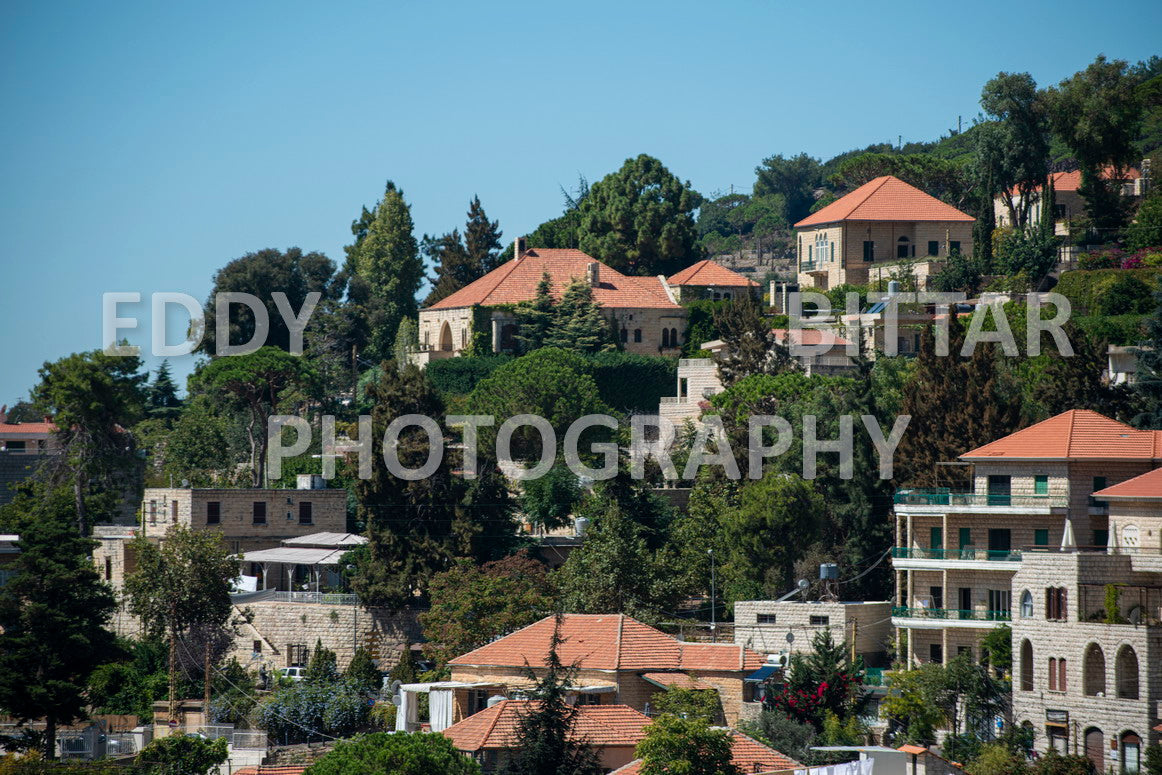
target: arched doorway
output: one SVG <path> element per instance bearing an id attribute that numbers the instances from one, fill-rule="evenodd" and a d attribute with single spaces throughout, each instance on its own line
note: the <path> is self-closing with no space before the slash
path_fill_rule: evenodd
<path id="1" fill-rule="evenodd" d="M 1084 736 L 1085 754 L 1093 764 L 1097 772 L 1100 773 L 1104 771 L 1105 744 L 1104 740 L 1104 736 L 1101 730 L 1096 728 L 1090 728 L 1085 731 Z"/>
<path id="2" fill-rule="evenodd" d="M 1104 695 L 1106 688 L 1106 669 L 1104 653 L 1099 645 L 1095 643 L 1090 643 L 1086 650 L 1083 666 L 1084 670 L 1083 686 L 1085 695 L 1090 696 Z"/>
<path id="3" fill-rule="evenodd" d="M 442 351 L 451 351 L 453 348 L 453 337 L 450 325 L 446 320 L 442 325 L 439 343 L 439 349 Z"/>
<path id="4" fill-rule="evenodd" d="M 1117 697 L 1123 699 L 1139 699 L 1139 666 L 1135 651 L 1131 646 L 1125 645 L 1118 652 L 1116 662 L 1116 673 Z"/>
<path id="5" fill-rule="evenodd" d="M 1122 732 L 1120 743 L 1120 749 L 1121 771 L 1130 775 L 1135 775 L 1141 771 L 1141 738 L 1135 733 L 1131 731 Z"/>

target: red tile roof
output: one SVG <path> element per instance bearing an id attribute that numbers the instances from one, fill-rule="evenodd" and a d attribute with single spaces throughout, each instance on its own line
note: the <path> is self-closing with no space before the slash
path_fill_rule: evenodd
<path id="1" fill-rule="evenodd" d="M 973 222 L 973 217 L 893 176 L 882 176 L 867 183 L 795 224 L 795 228 L 845 221 L 878 221 Z"/>
<path id="2" fill-rule="evenodd" d="M 23 435 L 44 435 L 49 434 L 56 430 L 55 424 L 50 422 L 29 422 L 27 423 L 0 423 L 0 436 Z"/>
<path id="3" fill-rule="evenodd" d="M 442 734 L 449 738 L 458 751 L 473 752 L 488 749 L 510 749 L 520 744 L 517 733 L 521 719 L 533 705 L 532 701 L 508 699 L 500 702 L 466 718 L 444 730 Z M 643 737 L 651 718 L 625 705 L 580 705 L 572 731 L 574 739 L 583 741 L 594 747 L 634 747 Z"/>
<path id="4" fill-rule="evenodd" d="M 1133 499 L 1162 499 L 1162 467 L 1093 493 L 1094 498 Z"/>
<path id="5" fill-rule="evenodd" d="M 675 670 L 754 671 L 765 663 L 763 656 L 740 645 L 685 643 L 627 616 L 619 614 L 590 615 L 582 614 L 567 614 L 562 617 L 561 635 L 564 641 L 557 650 L 562 663 L 585 669 L 666 671 Z M 556 617 L 550 616 L 500 639 L 451 660 L 450 666 L 468 666 L 539 667 L 545 665 Z"/>
<path id="6" fill-rule="evenodd" d="M 996 458 L 1042 460 L 1147 460 L 1162 459 L 1162 431 L 1139 430 L 1090 410 L 1070 410 L 961 455 L 963 460 L 983 460 Z"/>
<path id="7" fill-rule="evenodd" d="M 732 746 L 732 762 L 742 773 L 769 772 L 802 768 L 802 765 L 778 751 L 763 744 L 736 730 L 728 730 Z M 643 759 L 637 759 L 612 772 L 611 775 L 637 775 L 642 771 Z"/>
<path id="8" fill-rule="evenodd" d="M 1055 191 L 1059 192 L 1066 191 L 1079 191 L 1081 182 L 1081 172 L 1077 170 L 1069 172 L 1057 172 L 1051 174 Z M 1135 168 L 1130 168 L 1124 172 L 1120 179 L 1127 182 L 1141 178 L 1141 172 Z M 1115 172 L 1112 167 L 1105 167 L 1101 173 L 1101 177 L 1106 180 L 1112 180 L 1115 176 Z M 1015 195 L 1018 189 L 1014 187 L 1011 191 Z M 1033 190 L 1040 191 L 1042 186 L 1038 186 Z"/>
<path id="9" fill-rule="evenodd" d="M 514 304 L 534 298 L 537 286 L 546 271 L 552 277 L 554 298 L 559 298 L 570 281 L 575 278 L 583 279 L 590 264 L 598 264 L 598 285 L 593 288 L 593 299 L 605 308 L 682 308 L 674 302 L 658 277 L 627 276 L 578 250 L 541 248 L 526 250 L 519 259 L 514 259 L 432 305 L 428 309 L 447 309 L 483 305 Z"/>
<path id="10" fill-rule="evenodd" d="M 667 284 L 674 285 L 736 287 L 757 287 L 758 283 L 712 260 L 707 259 L 698 262 L 684 269 L 668 278 Z"/>
<path id="11" fill-rule="evenodd" d="M 772 329 L 776 335 L 776 340 L 785 344 L 788 330 L 790 330 L 792 342 L 799 345 L 808 346 L 818 345 L 823 342 L 823 330 L 812 328 L 795 329 L 776 328 Z M 832 334 L 834 338 L 833 347 L 846 347 L 850 342 L 845 338 Z"/>

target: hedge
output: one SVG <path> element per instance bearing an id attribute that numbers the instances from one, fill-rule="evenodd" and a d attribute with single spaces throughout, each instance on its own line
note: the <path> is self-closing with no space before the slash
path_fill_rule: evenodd
<path id="1" fill-rule="evenodd" d="M 1054 290 L 1070 299 L 1074 315 L 1104 315 L 1144 314 L 1153 311 L 1155 304 L 1153 293 L 1158 287 L 1157 280 L 1162 274 L 1162 269 L 1156 268 L 1120 269 L 1078 270 L 1064 272 Z"/>
<path id="2" fill-rule="evenodd" d="M 638 355 L 619 351 L 588 356 L 593 364 L 593 375 L 603 401 L 614 409 L 625 411 L 645 411 L 656 412 L 661 397 L 676 395 L 677 363 L 675 358 Z"/>
<path id="3" fill-rule="evenodd" d="M 1073 322 L 1082 330 L 1099 340 L 1105 340 L 1111 345 L 1118 345 L 1122 346 L 1139 344 L 1145 336 L 1144 326 L 1146 315 L 1129 314 L 1113 316 L 1082 316 L 1073 318 Z"/>
<path id="4" fill-rule="evenodd" d="M 513 356 L 505 354 L 497 354 L 488 356 L 464 356 L 431 361 L 427 366 L 428 377 L 439 392 L 446 395 L 465 395 L 471 392 L 479 381 L 488 376 L 496 369 L 512 360 Z"/>

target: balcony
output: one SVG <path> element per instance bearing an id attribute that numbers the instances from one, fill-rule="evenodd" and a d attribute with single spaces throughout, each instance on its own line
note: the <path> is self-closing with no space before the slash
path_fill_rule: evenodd
<path id="1" fill-rule="evenodd" d="M 990 629 L 1012 620 L 1010 610 L 954 609 L 919 607 L 897 607 L 892 608 L 892 624 L 896 626 L 920 629 L 942 629 L 950 627 L 981 629 Z"/>
<path id="2" fill-rule="evenodd" d="M 799 265 L 799 272 L 809 272 L 821 269 L 820 263 L 812 260 L 813 261 L 801 261 Z"/>
<path id="3" fill-rule="evenodd" d="M 1065 509 L 1068 505 L 1068 495 L 1036 495 L 1001 493 L 955 492 L 947 488 L 915 489 L 898 490 L 894 495 L 894 503 L 898 511 L 924 513 L 978 512 L 983 511 L 995 513 L 1033 513 L 1048 514 L 1053 509 Z"/>
<path id="4" fill-rule="evenodd" d="M 996 550 L 983 549 L 972 546 L 966 546 L 959 549 L 938 549 L 915 547 L 893 547 L 892 552 L 894 567 L 901 570 L 939 570 L 950 569 L 973 570 L 1005 570 L 1014 571 L 1018 569 L 1017 563 L 1022 560 L 1022 551 L 1014 549 Z"/>

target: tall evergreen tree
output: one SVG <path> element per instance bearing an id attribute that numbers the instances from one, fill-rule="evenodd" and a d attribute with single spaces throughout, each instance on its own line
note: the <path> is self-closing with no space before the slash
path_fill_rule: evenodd
<path id="1" fill-rule="evenodd" d="M 1044 99 L 1037 89 L 1037 84 L 1028 73 L 1009 73 L 1001 72 L 983 87 L 980 104 L 996 125 L 992 128 L 997 141 L 988 147 L 994 152 L 979 156 L 980 161 L 990 166 L 994 173 L 992 178 L 996 188 L 988 193 L 999 195 L 1009 211 L 1012 224 L 1017 227 L 1027 226 L 1034 192 L 1045 181 L 1049 151 L 1049 133 Z"/>
<path id="2" fill-rule="evenodd" d="M 173 419 L 180 413 L 182 402 L 177 393 L 177 387 L 172 378 L 168 360 L 164 360 L 158 369 L 156 377 L 147 390 L 146 411 L 149 416 L 164 419 Z"/>
<path id="3" fill-rule="evenodd" d="M 367 283 L 372 317 L 370 346 L 376 358 L 389 357 L 398 326 L 403 317 L 415 317 L 419 309 L 415 297 L 423 280 L 423 266 L 418 245 L 413 233 L 414 227 L 410 209 L 402 190 L 389 180 L 383 198 L 378 204 L 363 237 L 356 233 L 357 245 L 352 254 L 355 272 Z"/>
<path id="4" fill-rule="evenodd" d="M 776 374 L 786 371 L 798 370 L 798 363 L 791 357 L 789 348 L 778 340 L 770 322 L 764 316 L 758 302 L 747 294 L 714 311 L 714 326 L 720 333 L 725 346 L 724 351 L 718 358 L 718 373 L 724 385 L 728 387 L 745 377 L 755 374 Z"/>
<path id="5" fill-rule="evenodd" d="M 1054 347 L 1045 355 L 1049 360 L 1034 394 L 1046 417 L 1055 415 L 1070 409 L 1089 409 L 1120 420 L 1130 420 L 1130 392 L 1125 386 L 1108 384 L 1102 377 L 1108 365 L 1107 342 L 1090 335 L 1079 329 L 1070 321 L 1063 328 L 1075 352 L 1071 357 L 1061 356 Z"/>
<path id="6" fill-rule="evenodd" d="M 475 196 L 469 206 L 465 231 L 465 248 L 470 260 L 479 268 L 480 277 L 500 266 L 502 232 L 499 226 L 499 221 L 490 221 L 480 201 L 479 196 Z"/>
<path id="7" fill-rule="evenodd" d="M 55 758 L 56 727 L 85 717 L 87 708 L 86 686 L 95 667 L 109 660 L 114 648 L 114 637 L 105 627 L 116 604 L 111 590 L 99 579 L 90 555 L 96 543 L 77 534 L 74 524 L 75 514 L 69 491 L 61 489 L 50 492 L 21 524 L 14 576 L 0 588 L 0 708 L 21 720 L 43 719 L 45 723 L 44 757 Z"/>
<path id="8" fill-rule="evenodd" d="M 554 324 L 554 300 L 552 294 L 552 277 L 545 271 L 537 285 L 534 298 L 517 304 L 515 312 L 518 323 L 516 338 L 523 352 L 530 352 L 543 346 Z"/>
<path id="9" fill-rule="evenodd" d="M 560 618 L 557 619 L 543 673 L 539 678 L 530 668 L 529 675 L 536 683 L 529 693 L 531 701 L 528 710 L 520 720 L 517 731 L 518 745 L 515 753 L 502 770 L 505 775 L 596 775 L 602 771 L 594 751 L 574 732 L 579 707 L 568 701 L 567 694 L 572 685 L 575 669 L 564 665 L 559 658 L 559 650 L 563 640 L 560 635 Z"/>
<path id="10" fill-rule="evenodd" d="M 592 353 L 617 349 L 609 323 L 601 314 L 599 305 L 593 298 L 592 288 L 588 282 L 575 277 L 566 288 L 554 310 L 554 322 L 544 340 L 544 346 L 571 349 L 578 352 Z"/>
<path id="11" fill-rule="evenodd" d="M 436 273 L 431 290 L 424 301 L 424 306 L 430 306 L 469 284 L 481 276 L 479 268 L 468 254 L 459 231 L 455 228 L 452 232 L 436 237 L 425 234 L 421 242 L 421 249 L 423 253 L 434 266 Z"/>

